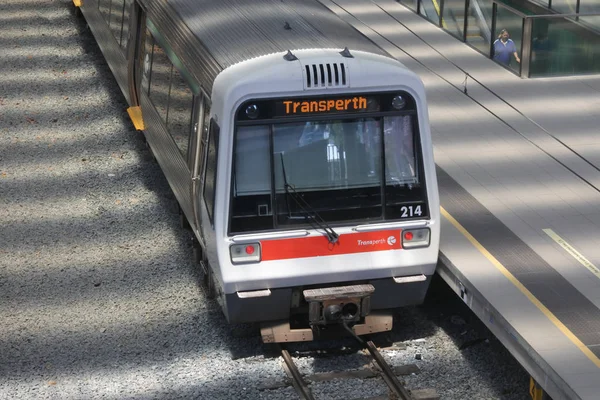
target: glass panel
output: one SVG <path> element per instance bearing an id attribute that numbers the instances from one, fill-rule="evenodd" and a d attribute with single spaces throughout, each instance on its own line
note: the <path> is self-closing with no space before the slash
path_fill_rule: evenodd
<path id="1" fill-rule="evenodd" d="M 424 188 L 420 182 L 416 157 L 416 149 L 414 137 L 413 116 L 408 115 L 404 116 L 384 117 L 384 131 L 386 174 L 386 185 L 385 189 L 386 207 L 385 213 L 386 219 L 408 218 L 412 217 L 420 218 L 428 215 L 426 204 L 422 201 L 425 196 Z"/>
<path id="2" fill-rule="evenodd" d="M 163 122 L 167 123 L 167 115 L 169 96 L 171 72 L 172 72 L 172 65 L 163 49 L 155 42 L 153 47 L 152 78 L 150 84 L 150 89 L 149 96 Z"/>
<path id="3" fill-rule="evenodd" d="M 465 0 L 444 0 L 442 27 L 451 34 L 462 40 L 463 36 L 465 19 Z"/>
<path id="4" fill-rule="evenodd" d="M 468 23 L 466 37 L 466 42 L 488 56 L 491 43 L 492 9 L 492 0 L 471 0 L 469 6 Z"/>
<path id="5" fill-rule="evenodd" d="M 131 9 L 131 4 L 132 0 L 125 0 L 124 5 L 123 24 L 122 26 L 121 39 L 120 43 L 122 48 L 126 49 L 128 41 L 129 28 L 130 18 L 129 20 Z"/>
<path id="6" fill-rule="evenodd" d="M 376 185 L 380 186 L 380 135 L 379 120 L 374 119 L 317 121 L 275 125 L 273 141 L 275 160 L 280 167 L 276 168 L 276 190 L 280 193 L 285 192 L 282 170 L 285 167 L 285 176 L 289 184 L 297 190 L 308 191 L 335 188 L 356 188 Z"/>
<path id="7" fill-rule="evenodd" d="M 305 207 L 301 207 L 297 202 L 306 202 L 312 210 L 318 211 L 326 222 L 339 221 L 378 219 L 382 218 L 381 195 L 381 120 L 373 118 L 361 119 L 315 121 L 275 125 L 273 129 L 273 163 L 274 167 L 277 213 L 277 221 L 279 225 L 307 224 Z M 285 182 L 294 189 L 286 193 Z"/>
<path id="8" fill-rule="evenodd" d="M 193 101 L 193 94 L 177 69 L 173 68 L 169 103 L 168 120 L 168 129 L 183 156 L 187 161 L 187 155 L 190 136 L 192 107 Z"/>
<path id="9" fill-rule="evenodd" d="M 416 12 L 417 10 L 418 0 L 398 0 L 398 2 L 412 10 Z"/>
<path id="10" fill-rule="evenodd" d="M 600 0 L 580 0 L 580 13 L 600 13 Z M 579 21 L 583 24 L 588 28 L 593 30 L 599 34 L 600 34 L 600 15 L 596 16 L 584 17 L 579 17 Z"/>
<path id="11" fill-rule="evenodd" d="M 117 42 L 120 43 L 121 33 L 123 18 L 124 0 L 113 0 L 111 6 L 111 15 L 109 23 L 109 26 L 112 33 Z"/>
<path id="12" fill-rule="evenodd" d="M 433 23 L 437 26 L 439 26 L 440 20 L 439 22 L 440 4 L 440 0 L 420 0 L 421 4 L 420 5 L 420 15 L 421 15 Z"/>
<path id="13" fill-rule="evenodd" d="M 270 126 L 266 125 L 240 127 L 236 134 L 234 162 L 233 198 L 231 232 L 240 232 L 269 229 L 273 228 L 271 189 L 271 159 L 269 154 L 270 144 Z"/>
<path id="14" fill-rule="evenodd" d="M 576 8 L 577 0 L 552 0 L 551 3 L 552 9 L 561 14 L 576 13 Z"/>
<path id="15" fill-rule="evenodd" d="M 532 58 L 530 66 L 530 76 L 574 75 L 581 74 L 600 73 L 600 36 L 568 19 L 542 19 L 533 19 L 532 34 Z"/>
<path id="16" fill-rule="evenodd" d="M 98 9 L 100 13 L 108 25 L 110 19 L 111 5 L 111 0 L 98 0 Z"/>
<path id="17" fill-rule="evenodd" d="M 550 2 L 550 0 L 530 0 L 534 3 L 536 3 L 544 7 L 549 8 Z M 554 0 L 552 0 L 553 3 Z"/>
<path id="18" fill-rule="evenodd" d="M 412 116 L 404 116 L 384 117 L 384 124 L 385 159 L 386 163 L 386 185 L 392 185 L 400 184 L 403 185 L 411 185 L 418 182 L 413 134 Z"/>
<path id="19" fill-rule="evenodd" d="M 519 74 L 520 68 L 519 63 L 521 58 L 523 18 L 502 7 L 498 7 L 496 19 L 496 26 L 498 30 L 496 36 L 493 47 L 493 59 L 500 64 L 505 66 Z"/>
<path id="20" fill-rule="evenodd" d="M 236 196 L 256 194 L 270 194 L 271 190 L 269 143 L 270 128 L 266 125 L 252 126 L 239 128 L 236 136 L 235 149 L 235 171 L 234 192 Z"/>
<path id="21" fill-rule="evenodd" d="M 154 41 L 152 36 L 148 29 L 147 31 L 146 29 L 144 37 L 145 42 L 144 45 L 143 66 L 142 83 L 142 92 L 148 94 L 149 94 L 149 90 L 150 82 L 152 79 L 152 66 Z"/>

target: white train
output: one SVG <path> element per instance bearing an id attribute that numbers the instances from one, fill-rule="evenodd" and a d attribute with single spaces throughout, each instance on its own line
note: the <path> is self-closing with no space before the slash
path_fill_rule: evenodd
<path id="1" fill-rule="evenodd" d="M 262 339 L 268 342 L 311 340 L 314 333 L 342 323 L 357 334 L 391 330 L 393 308 L 422 302 L 437 263 L 440 225 L 439 202 L 424 87 L 420 79 L 314 0 L 78 0 L 74 0 L 86 19 L 129 104 L 132 121 L 143 133 L 164 173 L 197 240 L 197 254 L 209 295 L 216 295 L 229 323 L 262 322 Z"/>

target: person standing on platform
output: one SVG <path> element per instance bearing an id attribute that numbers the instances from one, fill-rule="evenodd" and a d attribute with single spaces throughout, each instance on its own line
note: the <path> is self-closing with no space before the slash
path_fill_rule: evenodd
<path id="1" fill-rule="evenodd" d="M 500 33 L 498 38 L 493 44 L 493 60 L 502 64 L 506 66 L 509 66 L 511 58 L 511 55 L 514 55 L 516 62 L 520 64 L 520 59 L 517 53 L 516 45 L 514 43 L 509 37 L 510 36 L 507 30 L 503 29 Z"/>

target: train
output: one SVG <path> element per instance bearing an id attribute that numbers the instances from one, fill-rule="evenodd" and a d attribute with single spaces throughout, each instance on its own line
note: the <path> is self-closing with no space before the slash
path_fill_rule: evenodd
<path id="1" fill-rule="evenodd" d="M 141 131 L 180 205 L 182 219 L 193 231 L 195 256 L 207 296 L 216 298 L 229 324 L 258 323 L 263 342 L 309 341 L 338 326 L 357 336 L 392 330 L 394 308 L 422 303 L 436 268 L 439 248 L 440 222 L 439 200 L 425 89 L 419 77 L 315 0 L 73 0 L 78 14 L 83 15 L 129 106 L 127 111 L 135 128 Z"/>

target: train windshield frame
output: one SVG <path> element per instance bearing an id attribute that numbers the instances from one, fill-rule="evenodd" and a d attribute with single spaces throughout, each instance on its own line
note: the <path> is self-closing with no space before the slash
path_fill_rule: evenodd
<path id="1" fill-rule="evenodd" d="M 233 234 L 314 227 L 314 213 L 328 224 L 334 226 L 429 218 L 429 213 L 422 152 L 415 101 L 407 92 L 390 93 L 318 99 L 277 99 L 244 102 L 237 111 L 234 137 L 229 218 L 229 234 Z"/>

